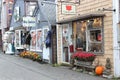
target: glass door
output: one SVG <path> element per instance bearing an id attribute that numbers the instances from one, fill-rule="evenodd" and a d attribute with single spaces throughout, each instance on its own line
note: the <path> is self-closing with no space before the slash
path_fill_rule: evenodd
<path id="1" fill-rule="evenodd" d="M 63 48 L 63 52 L 62 56 L 63 62 L 69 62 L 69 53 L 68 49 L 69 43 L 69 24 L 65 24 L 63 25 L 62 36 L 62 40 Z"/>

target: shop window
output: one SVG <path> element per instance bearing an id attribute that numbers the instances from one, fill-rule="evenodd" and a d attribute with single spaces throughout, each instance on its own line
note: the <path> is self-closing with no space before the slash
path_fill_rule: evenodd
<path id="1" fill-rule="evenodd" d="M 97 18 L 93 19 L 81 21 L 78 21 L 73 23 L 73 28 L 74 42 L 73 40 L 76 51 L 79 50 L 91 52 L 97 53 L 100 54 L 98 53 L 103 53 L 103 31 L 102 19 L 100 18 Z"/>
<path id="2" fill-rule="evenodd" d="M 32 1 L 28 1 L 27 3 L 26 1 L 25 7 L 25 11 L 27 16 L 32 16 L 33 13 L 36 6 L 37 6 L 37 2 L 35 1 L 30 2 Z"/>
<path id="3" fill-rule="evenodd" d="M 103 32 L 102 28 L 103 30 L 102 22 L 101 18 L 98 18 L 94 19 L 88 23 L 88 30 L 87 31 L 89 36 L 88 39 L 88 51 L 90 52 L 99 53 L 103 53 Z"/>
<path id="4" fill-rule="evenodd" d="M 76 47 L 75 47 L 76 50 L 83 50 L 83 51 L 86 51 L 86 27 L 88 26 L 86 25 L 86 21 L 78 21 L 78 22 L 76 22 L 76 27 L 74 26 L 74 28 L 73 27 L 74 31 L 76 31 L 76 32 L 74 32 L 75 44 Z M 76 30 L 74 28 L 76 28 Z"/>

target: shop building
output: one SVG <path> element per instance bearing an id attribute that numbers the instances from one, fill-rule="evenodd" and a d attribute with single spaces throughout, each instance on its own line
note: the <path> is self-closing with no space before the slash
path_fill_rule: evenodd
<path id="1" fill-rule="evenodd" d="M 94 1 L 92 0 L 76 0 L 76 3 L 75 0 L 68 1 L 62 0 L 58 0 L 57 17 L 57 45 L 57 57 L 58 63 L 70 63 L 70 56 L 76 52 L 80 50 L 82 51 L 91 52 L 95 54 L 99 60 L 99 64 L 102 64 L 104 67 L 106 64 L 106 59 L 109 58 L 110 58 L 111 63 L 112 67 L 112 71 L 114 75 L 115 76 L 119 76 L 120 74 L 117 64 L 118 66 L 120 62 L 120 59 L 115 60 L 117 56 L 115 56 L 116 52 L 116 50 L 114 50 L 115 45 L 118 45 L 118 41 L 116 36 L 118 35 L 117 31 L 115 31 L 118 23 L 115 21 L 115 17 L 118 16 L 118 7 L 112 5 L 119 2 L 110 0 L 109 1 L 99 0 Z"/>
<path id="2" fill-rule="evenodd" d="M 55 27 L 56 21 L 56 7 L 55 0 L 37 0 L 15 0 L 14 9 L 12 17 L 10 26 L 10 30 L 12 30 L 15 34 L 15 48 L 20 51 L 24 51 L 23 50 L 25 46 L 24 45 L 24 33 L 29 32 L 27 33 L 31 35 L 31 40 L 26 49 L 30 51 L 36 52 L 40 54 L 43 58 L 43 60 L 44 60 L 50 63 L 56 63 L 56 57 L 52 57 L 57 55 L 56 52 L 57 52 L 56 49 L 52 49 L 57 47 L 56 46 L 54 47 L 51 45 L 57 45 L 56 42 L 56 25 Z M 51 41 L 48 41 L 47 45 L 46 42 L 46 41 L 50 39 L 51 37 Z"/>
<path id="3" fill-rule="evenodd" d="M 10 21 L 12 13 L 12 9 L 14 2 L 14 0 L 1 0 L 1 26 L 0 30 L 1 28 L 0 33 L 1 34 L 0 41 L 0 45 L 2 48 L 4 41 L 2 41 L 4 36 L 2 36 L 6 33 L 5 32 L 9 30 L 10 26 Z"/>
<path id="4" fill-rule="evenodd" d="M 36 27 L 32 29 L 36 31 L 42 30 L 40 31 L 42 32 L 41 35 L 42 33 L 41 38 L 42 40 L 40 44 L 42 45 L 42 49 L 41 53 L 42 51 L 43 60 L 48 61 L 50 63 L 57 63 L 56 54 L 57 56 L 57 52 L 56 48 L 57 46 L 56 42 L 57 44 L 56 29 L 56 7 L 55 0 L 46 0 L 48 1 L 40 0 L 42 1 L 38 0 L 38 4 L 34 11 L 33 15 L 36 19 Z M 50 44 L 47 45 L 46 42 L 47 37 L 49 37 L 51 36 Z M 48 35 L 50 31 L 50 35 L 48 36 Z"/>

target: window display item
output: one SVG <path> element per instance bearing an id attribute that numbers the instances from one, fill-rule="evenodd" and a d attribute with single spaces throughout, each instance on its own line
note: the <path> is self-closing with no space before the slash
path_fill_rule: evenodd
<path id="1" fill-rule="evenodd" d="M 23 44 L 22 39 L 21 33 L 22 35 L 22 30 L 16 30 L 15 33 L 15 48 L 18 49 L 23 49 L 23 48 L 22 42 Z"/>
<path id="2" fill-rule="evenodd" d="M 102 22 L 100 18 L 96 18 L 95 20 L 94 18 L 93 27 L 101 27 L 102 26 Z"/>
<path id="3" fill-rule="evenodd" d="M 36 49 L 36 32 L 37 31 L 33 30 L 30 32 L 31 36 L 31 42 L 30 47 L 31 45 L 30 50 L 35 51 Z M 29 37 L 28 40 L 29 41 L 30 41 Z M 26 41 L 27 43 L 27 40 Z M 28 42 L 28 44 L 29 44 L 29 43 Z"/>
<path id="4" fill-rule="evenodd" d="M 75 46 L 71 45 L 68 47 L 70 48 L 70 52 L 74 52 L 74 47 Z"/>
<path id="5" fill-rule="evenodd" d="M 24 45 L 26 41 L 26 33 L 22 32 L 21 33 L 21 44 Z"/>
<path id="6" fill-rule="evenodd" d="M 37 39 L 36 46 L 36 50 L 42 52 L 43 48 L 43 46 L 42 43 L 43 45 L 42 41 L 43 43 L 42 38 L 42 29 L 38 29 L 37 32 Z"/>
<path id="7" fill-rule="evenodd" d="M 97 37 L 97 40 L 100 41 L 102 40 L 102 37 L 100 33 L 99 33 Z"/>
<path id="8" fill-rule="evenodd" d="M 48 31 L 47 36 L 45 41 L 46 47 L 47 49 L 47 47 L 51 47 L 51 31 Z"/>
<path id="9" fill-rule="evenodd" d="M 26 37 L 25 44 L 30 45 L 31 39 L 31 35 L 28 31 L 26 34 Z"/>
<path id="10" fill-rule="evenodd" d="M 15 49 L 14 48 L 14 32 L 8 31 L 6 32 L 5 33 L 3 37 L 3 43 L 4 41 L 3 45 L 3 49 L 4 53 L 10 54 L 14 54 Z"/>
<path id="11" fill-rule="evenodd" d="M 82 48 L 83 46 L 83 42 L 81 37 L 76 35 L 77 39 L 76 40 L 76 48 Z"/>

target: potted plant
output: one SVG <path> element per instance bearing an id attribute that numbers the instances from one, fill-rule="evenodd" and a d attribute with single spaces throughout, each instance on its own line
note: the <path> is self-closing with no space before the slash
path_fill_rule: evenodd
<path id="1" fill-rule="evenodd" d="M 93 62 L 95 58 L 95 54 L 88 52 L 78 51 L 80 52 L 76 52 L 76 53 L 72 55 L 72 59 L 74 59 L 77 64 L 84 64 L 89 65 L 93 63 L 91 62 Z"/>

